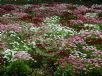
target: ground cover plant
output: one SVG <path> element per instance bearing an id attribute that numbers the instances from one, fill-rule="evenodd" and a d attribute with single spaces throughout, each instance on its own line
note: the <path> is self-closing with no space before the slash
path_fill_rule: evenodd
<path id="1" fill-rule="evenodd" d="M 0 5 L 0 76 L 102 76 L 102 5 L 96 5 L 86 6 L 82 5 L 64 4 L 58 4 L 55 3 L 51 4 L 34 4 L 18 5 L 8 4 L 4 5 Z"/>

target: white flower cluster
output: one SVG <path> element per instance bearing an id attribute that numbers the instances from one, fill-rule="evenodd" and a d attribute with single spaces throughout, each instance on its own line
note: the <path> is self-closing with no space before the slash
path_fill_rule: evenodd
<path id="1" fill-rule="evenodd" d="M 85 16 L 88 17 L 97 17 L 98 13 L 86 13 Z"/>
<path id="2" fill-rule="evenodd" d="M 92 28 L 98 30 L 100 29 L 100 25 L 98 24 L 84 24 L 85 28 L 86 27 Z"/>
<path id="3" fill-rule="evenodd" d="M 43 35 L 48 37 L 61 38 L 68 37 L 74 35 L 76 32 L 71 28 L 67 27 L 63 27 L 58 24 L 54 24 L 56 25 L 49 25 L 38 28 L 39 29 L 35 32 L 39 31 L 37 32 L 42 31 Z M 43 29 L 45 30 L 42 30 Z"/>
<path id="4" fill-rule="evenodd" d="M 14 15 L 7 13 L 9 14 L 5 14 L 1 16 L 3 17 L 12 17 Z"/>
<path id="5" fill-rule="evenodd" d="M 54 25 L 49 27 L 54 31 L 52 32 L 56 33 L 58 35 L 65 36 L 70 35 L 74 35 L 75 31 L 74 33 L 74 30 L 68 27 L 63 27 L 59 25 Z"/>
<path id="6" fill-rule="evenodd" d="M 31 32 L 35 32 L 40 28 L 38 27 L 32 27 L 34 26 L 30 27 L 29 31 L 30 30 Z"/>
<path id="7" fill-rule="evenodd" d="M 79 51 L 72 51 L 72 54 L 77 57 L 81 57 L 84 58 L 88 55 L 86 54 L 85 54 Z"/>
<path id="8" fill-rule="evenodd" d="M 57 16 L 53 16 L 49 18 L 48 16 L 44 21 L 45 24 L 49 25 L 53 25 L 58 24 L 58 23 L 60 19 L 61 18 Z"/>
<path id="9" fill-rule="evenodd" d="M 26 9 L 32 6 L 31 4 L 27 4 L 23 6 L 23 9 Z"/>
<path id="10" fill-rule="evenodd" d="M 14 51 L 10 49 L 6 49 L 3 53 L 5 59 L 8 59 L 6 60 L 10 62 L 12 59 L 12 58 L 17 51 Z"/>
<path id="11" fill-rule="evenodd" d="M 25 51 L 16 51 L 8 49 L 6 49 L 3 53 L 5 60 L 6 58 L 8 62 L 18 60 L 31 60 L 29 59 L 33 60 L 33 59 L 29 53 Z"/>

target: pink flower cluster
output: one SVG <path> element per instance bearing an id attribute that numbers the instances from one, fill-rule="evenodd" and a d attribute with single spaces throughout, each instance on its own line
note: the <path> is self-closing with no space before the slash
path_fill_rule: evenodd
<path id="1" fill-rule="evenodd" d="M 22 60 L 28 60 L 32 59 L 31 55 L 25 51 L 19 51 L 14 55 L 13 59 L 15 60 L 16 59 L 22 59 L 20 60 L 24 59 Z"/>
<path id="2" fill-rule="evenodd" d="M 0 24 L 0 29 L 1 33 L 3 31 L 11 30 L 12 31 L 19 32 L 21 30 L 21 26 L 18 24 L 11 24 L 7 25 L 5 24 Z"/>

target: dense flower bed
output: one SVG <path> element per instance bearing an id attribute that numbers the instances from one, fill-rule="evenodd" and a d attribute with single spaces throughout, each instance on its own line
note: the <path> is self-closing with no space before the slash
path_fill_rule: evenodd
<path id="1" fill-rule="evenodd" d="M 49 4 L 35 5 L 31 5 L 27 4 L 29 5 L 0 5 L 0 75 L 3 76 L 102 76 L 102 5 L 83 6 L 83 5 L 62 4 Z"/>

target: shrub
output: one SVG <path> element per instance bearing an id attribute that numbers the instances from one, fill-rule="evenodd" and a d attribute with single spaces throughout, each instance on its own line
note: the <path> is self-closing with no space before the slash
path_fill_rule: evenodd
<path id="1" fill-rule="evenodd" d="M 10 65 L 9 64 L 6 68 L 6 71 L 4 75 L 5 76 L 31 76 L 32 69 L 26 64 L 25 65 L 24 61 L 16 60 L 18 61 L 11 62 Z"/>
<path id="2" fill-rule="evenodd" d="M 4 65 L 0 65 L 0 75 L 3 76 L 4 76 L 5 70 L 6 72 L 6 67 Z"/>

